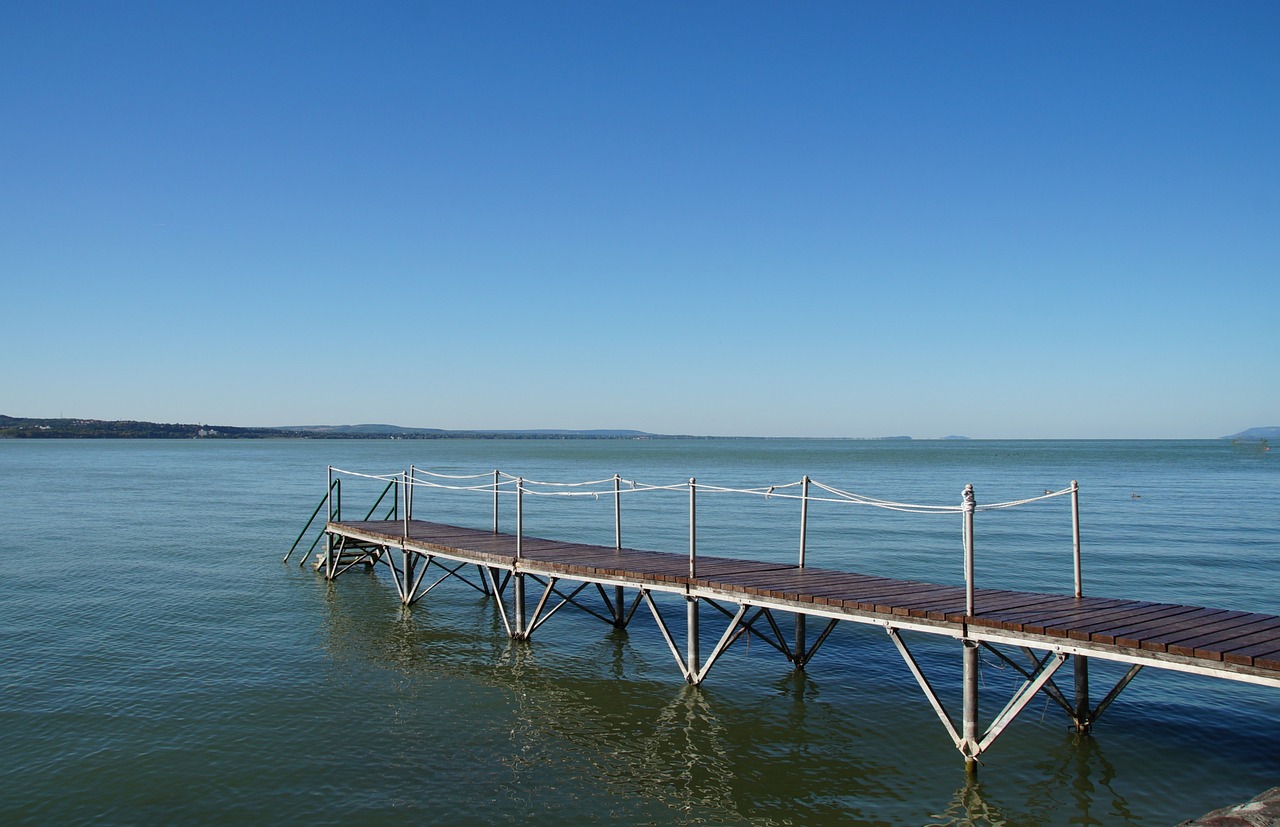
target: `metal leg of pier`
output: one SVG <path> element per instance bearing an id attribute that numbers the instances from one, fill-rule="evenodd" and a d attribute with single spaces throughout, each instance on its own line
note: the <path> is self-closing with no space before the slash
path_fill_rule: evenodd
<path id="1" fill-rule="evenodd" d="M 962 724 L 960 750 L 964 754 L 966 773 L 976 774 L 979 745 L 977 729 L 978 723 L 978 691 L 979 645 L 977 641 L 963 640 L 962 707 Z"/>
<path id="2" fill-rule="evenodd" d="M 700 639 L 699 616 L 699 600 L 695 597 L 688 597 L 687 602 L 687 671 L 691 682 L 695 682 L 700 670 L 700 654 L 699 643 Z"/>
<path id="3" fill-rule="evenodd" d="M 806 648 L 806 615 L 798 612 L 795 616 L 795 642 L 794 651 L 795 655 L 793 661 L 797 669 L 803 670 L 807 659 L 805 658 Z"/>
<path id="4" fill-rule="evenodd" d="M 514 627 L 512 637 L 523 640 L 527 635 L 526 628 L 525 575 L 516 572 L 513 576 Z"/>
<path id="5" fill-rule="evenodd" d="M 1077 733 L 1087 734 L 1091 731 L 1092 721 L 1089 692 L 1088 661 L 1086 657 L 1078 655 L 1072 657 L 1074 672 L 1074 727 Z"/>

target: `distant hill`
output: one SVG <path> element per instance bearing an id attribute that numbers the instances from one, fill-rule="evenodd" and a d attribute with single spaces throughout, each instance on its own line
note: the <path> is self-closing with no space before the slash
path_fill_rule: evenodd
<path id="1" fill-rule="evenodd" d="M 589 430 L 553 429 L 495 430 L 488 429 L 455 431 L 426 428 L 413 428 L 384 424 L 359 424 L 334 426 L 322 425 L 282 427 L 278 430 L 334 437 L 363 437 L 442 438 L 463 436 L 468 437 L 561 438 L 631 438 L 659 436 L 654 434 L 636 430 L 593 429 Z"/>
<path id="2" fill-rule="evenodd" d="M 358 424 L 356 425 L 315 425 L 278 427 L 273 430 L 288 432 L 296 432 L 319 436 L 351 437 L 368 436 L 384 437 L 393 435 L 402 436 L 438 436 L 448 433 L 441 429 L 410 428 L 386 424 Z"/>
<path id="3" fill-rule="evenodd" d="M 660 438 L 666 436 L 633 430 L 489 430 L 459 431 L 425 428 L 411 428 L 383 424 L 291 426 L 287 427 L 238 427 L 197 424 L 157 423 L 125 420 L 109 421 L 88 419 L 46 418 L 23 418 L 0 415 L 0 438 L 65 438 L 227 439 L 303 438 L 314 439 L 435 439 L 447 438 L 586 439 Z"/>
<path id="4" fill-rule="evenodd" d="M 1247 441 L 1267 439 L 1267 440 L 1280 439 L 1280 426 L 1269 426 L 1267 427 L 1254 427 L 1238 433 L 1224 437 L 1222 438 L 1242 441 Z"/>
<path id="5" fill-rule="evenodd" d="M 215 438 L 278 438 L 282 436 L 298 436 L 298 434 L 284 434 L 271 428 L 246 428 L 176 423 L 159 423 L 125 420 L 109 421 L 89 419 L 58 419 L 20 418 L 0 415 L 0 438 L 85 438 L 92 439 L 115 438 L 182 439 Z"/>

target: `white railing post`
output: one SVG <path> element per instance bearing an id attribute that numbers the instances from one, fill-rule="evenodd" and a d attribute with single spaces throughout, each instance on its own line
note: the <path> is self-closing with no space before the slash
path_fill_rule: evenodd
<path id="1" fill-rule="evenodd" d="M 799 550 L 799 567 L 804 568 L 806 561 L 808 509 L 810 479 L 806 474 L 802 479 L 802 495 L 800 533 Z"/>
<path id="2" fill-rule="evenodd" d="M 974 513 L 976 509 L 975 495 L 971 484 L 967 484 L 962 495 L 962 510 L 964 553 L 964 574 L 966 589 L 966 615 L 973 616 L 975 607 L 974 562 Z"/>
<path id="3" fill-rule="evenodd" d="M 615 473 L 613 480 L 614 487 L 615 523 L 615 548 L 620 550 L 622 546 L 621 523 L 621 510 L 620 483 L 621 479 L 619 475 Z"/>
<path id="4" fill-rule="evenodd" d="M 689 575 L 691 579 L 696 577 L 696 482 L 695 478 L 690 478 L 689 483 Z"/>
<path id="5" fill-rule="evenodd" d="M 977 758 L 980 748 L 977 732 L 979 709 L 979 642 L 967 638 L 968 621 L 975 613 L 974 556 L 974 535 L 973 526 L 976 501 L 972 485 L 967 483 L 962 496 L 962 508 L 964 543 L 966 594 L 966 637 L 962 639 L 962 738 L 960 746 L 965 758 L 966 770 L 970 775 L 976 772 Z"/>
<path id="6" fill-rule="evenodd" d="M 400 476 L 401 492 L 401 498 L 403 509 L 403 517 L 402 519 L 403 535 L 406 539 L 409 535 L 410 505 L 410 487 L 406 472 L 401 472 Z"/>
<path id="7" fill-rule="evenodd" d="M 1083 595 L 1082 586 L 1081 551 L 1080 536 L 1079 505 L 1079 487 L 1077 481 L 1073 480 L 1071 486 L 1072 521 L 1073 541 L 1073 565 L 1075 597 L 1080 599 Z"/>
<path id="8" fill-rule="evenodd" d="M 802 479 L 802 488 L 799 551 L 799 568 L 803 569 L 806 564 L 807 541 L 808 505 L 810 478 L 806 474 Z M 795 618 L 793 663 L 797 664 L 799 668 L 803 669 L 807 645 L 807 616 L 802 613 L 796 613 Z"/>
<path id="9" fill-rule="evenodd" d="M 519 477 L 517 481 L 516 548 L 515 552 L 516 566 L 513 572 L 513 595 L 515 622 L 515 638 L 520 639 L 526 638 L 526 615 L 524 574 L 518 569 L 522 558 L 523 540 L 523 478 Z"/>

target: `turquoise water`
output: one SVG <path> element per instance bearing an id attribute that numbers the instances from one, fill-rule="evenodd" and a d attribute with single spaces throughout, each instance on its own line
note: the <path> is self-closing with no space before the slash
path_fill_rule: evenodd
<path id="1" fill-rule="evenodd" d="M 955 505 L 968 482 L 984 503 L 1023 498 L 1080 480 L 1086 593 L 1280 613 L 1280 459 L 1226 442 L 1015 442 L 390 440 L 386 441 L 0 441 L 0 555 L 0 823 L 512 823 L 540 817 L 557 823 L 953 825 L 1169 825 L 1280 784 L 1280 691 L 1147 669 L 1107 713 L 1091 738 L 1076 738 L 1058 711 L 1037 699 L 986 755 L 977 784 L 969 784 L 951 743 L 884 632 L 843 624 L 803 675 L 760 641 L 738 644 L 696 690 L 685 686 L 651 619 L 642 612 L 623 634 L 582 613 L 561 611 L 526 644 L 510 644 L 492 604 L 459 582 L 446 583 L 413 609 L 402 609 L 386 574 L 352 571 L 334 583 L 280 559 L 324 490 L 326 465 L 379 473 L 417 467 L 452 473 L 502 470 L 544 480 L 587 480 L 619 474 L 651 484 L 776 485 L 809 476 L 840 488 L 907 502 Z M 959 525 L 954 517 L 913 516 L 815 503 L 810 517 L 809 564 L 959 584 L 961 580 Z M 978 515 L 978 584 L 1067 592 L 1071 586 L 1070 517 L 1063 500 Z M 798 509 L 793 501 L 709 494 L 699 499 L 699 552 L 789 560 L 797 553 Z M 525 504 L 526 532 L 612 543 L 612 502 L 531 497 Z M 674 493 L 625 500 L 623 522 L 627 545 L 684 551 L 688 502 Z M 958 698 L 959 655 L 954 644 L 915 637 L 912 648 L 949 704 Z M 419 492 L 414 516 L 488 525 L 488 499 Z M 1009 671 L 989 657 L 983 665 L 983 713 L 989 721 L 1013 687 Z M 1119 670 L 1094 662 L 1095 696 Z M 353 484 L 343 491 L 351 515 L 367 493 Z"/>

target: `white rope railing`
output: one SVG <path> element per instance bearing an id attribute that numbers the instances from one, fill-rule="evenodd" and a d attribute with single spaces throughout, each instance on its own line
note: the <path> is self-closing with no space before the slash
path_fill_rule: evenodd
<path id="1" fill-rule="evenodd" d="M 405 472 L 390 474 L 370 474 L 335 468 L 334 473 L 353 477 L 446 490 L 509 494 L 520 492 L 536 496 L 583 497 L 663 491 L 689 491 L 691 482 L 657 485 L 618 477 L 619 488 L 614 487 L 615 477 L 572 482 L 523 479 L 505 472 L 495 471 L 472 474 L 447 474 L 414 467 L 412 476 Z M 878 498 L 841 489 L 812 479 L 811 485 L 831 495 L 826 497 L 793 493 L 788 490 L 803 486 L 803 481 L 752 487 L 733 487 L 694 482 L 698 493 L 734 494 L 812 502 L 860 505 L 905 513 L 922 514 L 960 514 L 964 505 L 941 505 L 900 502 Z M 1072 487 L 1031 497 L 996 503 L 977 504 L 976 511 L 989 511 L 1012 508 L 1071 494 Z M 503 479 L 474 485 L 451 485 L 433 482 L 420 477 L 454 480 Z M 547 489 L 582 489 L 608 485 L 590 490 L 542 490 Z"/>
<path id="2" fill-rule="evenodd" d="M 577 482 L 529 480 L 496 470 L 473 474 L 449 474 L 410 467 L 408 471 L 390 474 L 375 475 L 329 467 L 329 498 L 333 496 L 333 474 L 398 485 L 406 538 L 409 534 L 414 487 L 488 494 L 493 500 L 493 532 L 498 533 L 500 495 L 516 497 L 516 560 L 520 561 L 523 536 L 523 495 L 550 497 L 614 497 L 615 506 L 615 534 L 617 547 L 622 549 L 621 495 L 659 491 L 687 493 L 689 501 L 689 577 L 696 577 L 697 494 L 732 494 L 801 501 L 799 566 L 805 566 L 806 529 L 809 503 L 820 502 L 871 507 L 897 512 L 924 515 L 961 515 L 965 563 L 967 614 L 973 614 L 974 585 L 972 520 L 975 512 L 1009 509 L 1068 495 L 1072 495 L 1073 568 L 1076 598 L 1082 596 L 1079 531 L 1079 488 L 1075 481 L 1067 488 L 1017 500 L 977 505 L 971 486 L 966 486 L 960 504 L 940 505 L 900 502 L 872 497 L 811 480 L 807 476 L 797 482 L 751 487 L 734 487 L 700 483 L 695 480 L 667 485 L 646 484 L 616 476 Z M 436 482 L 432 479 L 459 481 L 486 479 L 484 484 L 460 485 Z M 825 492 L 826 496 L 813 496 L 809 487 Z M 341 492 L 339 486 L 338 499 L 340 512 Z M 799 494 L 789 490 L 800 486 Z"/>

